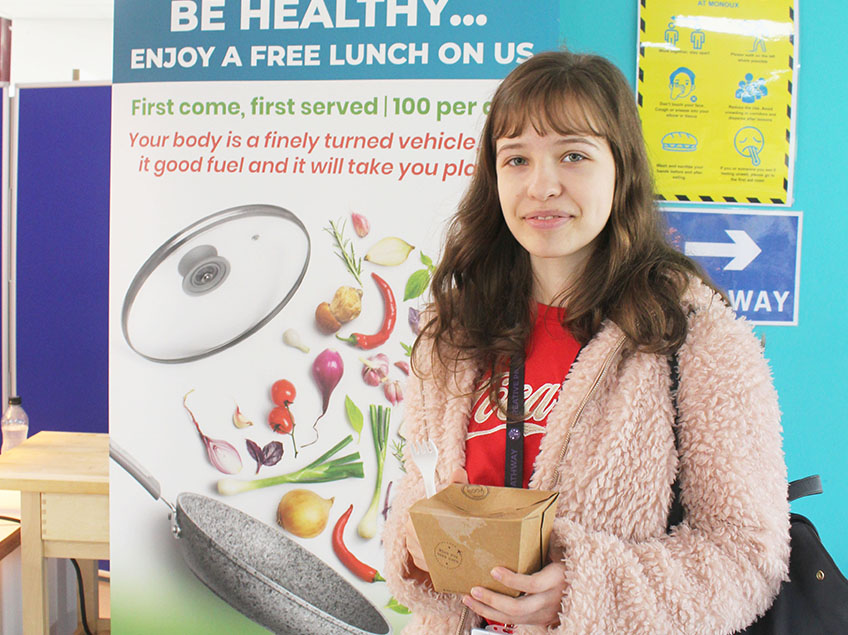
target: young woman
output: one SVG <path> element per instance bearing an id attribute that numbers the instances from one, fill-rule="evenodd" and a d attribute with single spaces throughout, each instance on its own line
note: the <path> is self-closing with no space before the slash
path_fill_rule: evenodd
<path id="1" fill-rule="evenodd" d="M 435 441 L 440 453 L 437 481 L 504 485 L 505 445 L 504 400 L 510 362 L 524 358 L 525 386 L 524 486 L 560 492 L 547 565 L 531 576 L 496 567 L 492 576 L 524 594 L 515 598 L 478 587 L 467 596 L 435 593 L 407 511 L 424 493 L 419 472 L 410 457 L 384 533 L 390 590 L 415 613 L 406 633 L 463 633 L 484 620 L 515 625 L 515 633 L 633 634 L 734 633 L 766 610 L 788 571 L 788 508 L 777 399 L 758 340 L 693 262 L 667 245 L 653 198 L 650 169 L 631 88 L 613 64 L 599 57 L 553 52 L 537 55 L 518 66 L 497 89 L 482 134 L 475 175 L 449 229 L 442 260 L 433 278 L 431 312 L 415 348 L 404 423 L 407 439 Z M 684 521 L 667 530 L 674 478 L 680 482 Z M 676 401 L 671 395 L 670 358 L 678 361 L 680 383 Z"/>

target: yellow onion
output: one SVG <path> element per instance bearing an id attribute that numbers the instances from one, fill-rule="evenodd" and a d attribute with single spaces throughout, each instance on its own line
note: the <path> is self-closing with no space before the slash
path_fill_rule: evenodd
<path id="1" fill-rule="evenodd" d="M 335 498 L 325 499 L 309 490 L 303 489 L 294 489 L 285 494 L 278 505 L 277 521 L 284 529 L 301 538 L 311 538 L 320 534 L 327 525 L 329 513 Z"/>

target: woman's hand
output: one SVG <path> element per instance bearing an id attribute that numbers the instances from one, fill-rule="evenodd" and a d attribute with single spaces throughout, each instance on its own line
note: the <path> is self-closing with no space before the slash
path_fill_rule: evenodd
<path id="1" fill-rule="evenodd" d="M 415 566 L 420 570 L 424 572 L 429 572 L 424 555 L 416 534 L 411 518 L 408 516 L 405 524 L 406 542 L 407 549 Z M 459 468 L 452 473 L 449 483 L 468 483 L 467 473 L 463 469 Z"/>
<path id="2" fill-rule="evenodd" d="M 472 588 L 471 595 L 463 597 L 463 603 L 480 616 L 489 620 L 510 624 L 529 624 L 546 626 L 558 624 L 563 594 L 568 586 L 565 577 L 566 566 L 559 562 L 552 562 L 539 571 L 531 575 L 518 574 L 502 567 L 496 567 L 492 572 L 493 577 L 506 586 L 526 594 L 515 598 L 480 587 Z"/>

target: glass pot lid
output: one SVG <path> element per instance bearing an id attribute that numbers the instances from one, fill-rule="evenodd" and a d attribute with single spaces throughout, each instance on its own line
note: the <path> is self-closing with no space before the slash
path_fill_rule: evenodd
<path id="1" fill-rule="evenodd" d="M 214 213 L 193 223 L 171 237 L 154 252 L 139 269 L 126 292 L 122 309 L 122 329 L 125 340 L 132 349 L 148 360 L 164 363 L 189 362 L 209 356 L 235 345 L 259 330 L 283 309 L 298 289 L 305 275 L 310 260 L 311 242 L 307 229 L 296 215 L 281 207 L 258 204 L 239 206 Z"/>

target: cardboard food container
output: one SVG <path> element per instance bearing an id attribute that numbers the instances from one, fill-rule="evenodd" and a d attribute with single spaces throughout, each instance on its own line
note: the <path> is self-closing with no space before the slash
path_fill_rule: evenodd
<path id="1" fill-rule="evenodd" d="M 516 597 L 520 593 L 505 586 L 492 578 L 489 572 L 497 565 L 525 574 L 535 573 L 546 563 L 551 530 L 555 515 L 558 492 L 462 484 L 452 484 L 429 499 L 421 499 L 410 508 L 410 515 L 427 563 L 435 591 L 467 594 L 473 586 L 481 586 Z"/>

